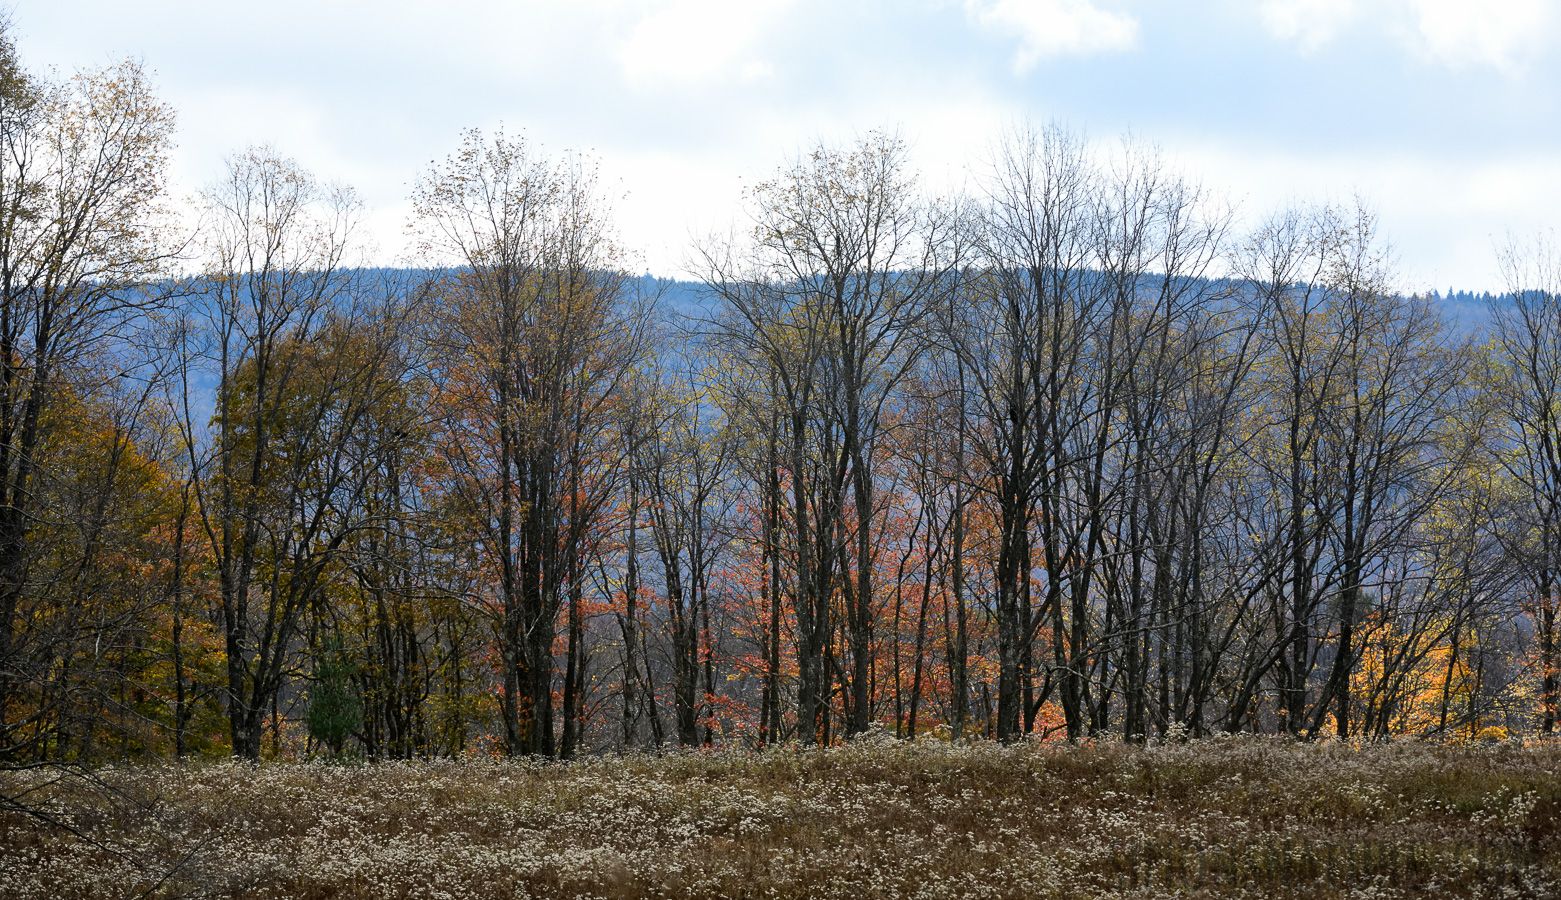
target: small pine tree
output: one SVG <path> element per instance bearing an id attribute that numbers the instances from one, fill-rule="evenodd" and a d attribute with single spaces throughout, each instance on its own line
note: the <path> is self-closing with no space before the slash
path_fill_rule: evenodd
<path id="1" fill-rule="evenodd" d="M 320 650 L 315 666 L 314 681 L 306 723 L 311 738 L 328 748 L 331 759 L 339 758 L 346 739 L 361 726 L 362 718 L 362 704 L 354 689 L 352 676 L 353 668 L 347 659 L 339 639 L 332 638 L 326 641 Z"/>

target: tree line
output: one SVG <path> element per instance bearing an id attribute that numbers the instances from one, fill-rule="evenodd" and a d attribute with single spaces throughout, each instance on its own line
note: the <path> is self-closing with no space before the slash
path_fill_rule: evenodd
<path id="1" fill-rule="evenodd" d="M 1554 730 L 1561 704 L 1556 627 L 1561 551 L 1561 260 L 1553 243 L 1515 244 L 1500 257 L 1509 292 L 1489 299 L 1489 326 L 1475 331 L 1446 321 L 1435 297 L 1401 292 L 1374 218 L 1363 204 L 1286 209 L 1245 230 L 1219 197 L 1139 143 L 1104 149 L 1061 126 L 1011 128 L 961 196 L 936 197 L 914 175 L 903 140 L 886 131 L 800 153 L 745 193 L 742 226 L 694 246 L 695 291 L 635 275 L 589 158 L 545 155 L 521 138 L 474 131 L 418 177 L 412 198 L 415 268 L 365 268 L 356 242 L 362 203 L 267 147 L 238 152 L 199 200 L 198 227 L 175 215 L 165 178 L 174 117 L 132 62 L 53 81 L 22 70 L 9 37 L 0 42 L 0 762 L 315 753 L 393 758 L 485 752 L 566 757 L 606 749 L 834 742 L 876 729 L 957 740 L 1116 735 L 1132 741 L 1248 730 L 1299 736 L 1484 738 Z"/>

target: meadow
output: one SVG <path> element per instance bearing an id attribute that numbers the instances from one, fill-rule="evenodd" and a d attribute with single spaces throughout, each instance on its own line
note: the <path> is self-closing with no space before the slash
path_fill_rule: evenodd
<path id="1" fill-rule="evenodd" d="M 88 772 L 51 768 L 6 772 L 0 779 L 5 795 L 57 820 L 53 825 L 13 809 L 0 814 L 0 897 L 60 899 L 113 897 L 394 898 L 961 897 L 1416 897 L 1554 898 L 1561 895 L 1561 743 L 1532 741 L 1471 744 L 1302 742 L 1246 736 L 1144 747 L 1111 742 L 952 745 L 934 740 L 904 742 L 881 736 L 830 749 L 696 752 L 594 757 L 567 763 L 486 758 L 369 764 L 199 762 L 108 767 Z"/>

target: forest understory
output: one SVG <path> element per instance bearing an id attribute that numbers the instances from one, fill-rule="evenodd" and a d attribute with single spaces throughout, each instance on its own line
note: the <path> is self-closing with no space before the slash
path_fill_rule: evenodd
<path id="1" fill-rule="evenodd" d="M 1114 742 L 949 743 L 871 735 L 834 748 L 596 756 L 570 762 L 490 758 L 351 765 L 228 762 L 172 763 L 86 770 L 40 768 L 3 773 L 4 795 L 26 799 L 35 814 L 0 812 L 0 896 L 15 898 L 194 897 L 290 898 L 1021 897 L 1553 897 L 1561 895 L 1561 745 L 1551 740 L 1473 744 L 1306 742 L 1250 735 L 1139 748 Z"/>

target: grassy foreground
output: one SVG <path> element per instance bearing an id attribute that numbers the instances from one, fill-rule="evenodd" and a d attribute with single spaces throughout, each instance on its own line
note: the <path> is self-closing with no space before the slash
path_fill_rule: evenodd
<path id="1" fill-rule="evenodd" d="M 1145 749 L 1114 744 L 997 746 L 868 741 L 830 750 L 605 757 L 565 765 L 480 759 L 362 766 L 201 764 L 100 769 L 96 784 L 46 770 L 0 774 L 0 793 L 53 809 L 90 841 L 0 812 L 0 898 L 234 896 L 247 898 L 878 897 L 1561 897 L 1561 747 L 1302 744 L 1247 736 Z"/>

